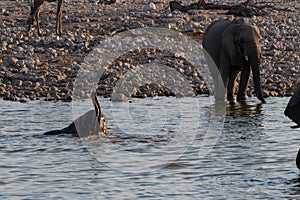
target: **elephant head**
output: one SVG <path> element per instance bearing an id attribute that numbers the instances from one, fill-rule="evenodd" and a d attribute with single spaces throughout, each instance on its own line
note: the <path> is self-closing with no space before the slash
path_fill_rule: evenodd
<path id="1" fill-rule="evenodd" d="M 242 66 L 251 67 L 252 71 L 255 93 L 258 99 L 264 103 L 265 101 L 262 94 L 261 88 L 260 73 L 261 53 L 260 42 L 261 38 L 259 30 L 255 25 L 250 24 L 250 22 L 244 19 L 240 19 L 232 22 L 228 27 L 223 33 L 222 36 L 223 46 L 229 54 L 230 62 L 230 66 Z M 241 84 L 248 85 L 249 78 L 241 80 Z"/>

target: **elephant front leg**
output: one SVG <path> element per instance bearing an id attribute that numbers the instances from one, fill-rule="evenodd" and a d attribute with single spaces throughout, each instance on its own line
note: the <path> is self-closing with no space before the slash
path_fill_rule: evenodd
<path id="1" fill-rule="evenodd" d="M 248 66 L 244 67 L 241 73 L 240 83 L 238 92 L 237 99 L 238 101 L 242 101 L 246 100 L 246 98 L 247 88 L 249 83 L 251 71 L 249 64 Z"/>

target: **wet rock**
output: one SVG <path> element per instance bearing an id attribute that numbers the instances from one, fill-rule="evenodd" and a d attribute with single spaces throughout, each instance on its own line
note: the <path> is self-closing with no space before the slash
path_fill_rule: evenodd
<path id="1" fill-rule="evenodd" d="M 18 87 L 22 86 L 22 81 L 20 80 L 14 80 L 13 83 L 14 86 L 18 86 Z"/>
<path id="2" fill-rule="evenodd" d="M 2 48 L 0 50 L 4 52 L 5 51 L 7 51 L 7 47 L 8 43 L 6 41 L 2 41 L 0 48 Z"/>
<path id="3" fill-rule="evenodd" d="M 151 2 L 149 4 L 145 6 L 144 10 L 145 12 L 153 10 L 156 10 L 156 6 L 155 3 Z"/>
<path id="4" fill-rule="evenodd" d="M 69 94 L 64 94 L 60 97 L 57 97 L 58 100 L 61 100 L 65 102 L 69 102 L 73 100 L 73 97 Z"/>
<path id="5" fill-rule="evenodd" d="M 17 66 L 16 65 L 18 61 L 18 58 L 14 57 L 10 57 L 9 60 L 9 64 L 13 66 Z"/>
<path id="6" fill-rule="evenodd" d="M 121 102 L 128 101 L 128 97 L 127 97 L 123 94 L 117 93 L 113 93 L 111 97 L 111 101 L 116 102 Z"/>

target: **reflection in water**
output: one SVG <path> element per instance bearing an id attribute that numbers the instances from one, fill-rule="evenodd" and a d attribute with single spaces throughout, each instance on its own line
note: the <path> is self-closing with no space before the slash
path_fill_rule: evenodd
<path id="1" fill-rule="evenodd" d="M 291 191 L 290 194 L 293 195 L 300 195 L 300 173 L 297 178 L 293 179 L 292 180 L 287 182 L 288 185 L 292 185 Z"/>
<path id="2" fill-rule="evenodd" d="M 242 102 L 228 102 L 226 110 L 226 116 L 224 125 L 224 129 L 225 137 L 233 141 L 240 141 L 250 139 L 258 141 L 263 133 L 264 126 L 263 123 L 263 110 L 261 102 L 259 104 L 248 101 L 244 101 Z"/>
<path id="3" fill-rule="evenodd" d="M 229 102 L 227 109 L 227 115 L 230 116 L 253 116 L 260 115 L 262 112 L 262 105 L 261 103 L 257 104 L 249 104 L 251 103 L 246 101 L 236 102 L 231 102 L 233 101 Z"/>
<path id="4" fill-rule="evenodd" d="M 111 103 L 108 99 L 102 99 L 103 110 L 107 117 L 112 133 L 110 142 L 100 142 L 94 145 L 98 153 L 107 156 L 106 160 L 100 162 L 83 146 L 82 142 L 64 135 L 46 137 L 41 134 L 46 130 L 63 127 L 73 121 L 71 103 L 31 102 L 24 104 L 13 102 L 0 101 L 0 156 L 1 160 L 0 175 L 1 199 L 44 199 L 60 197 L 67 199 L 82 199 L 88 197 L 98 199 L 218 199 L 256 199 L 299 199 L 300 183 L 299 171 L 295 164 L 295 158 L 299 148 L 300 140 L 299 130 L 290 128 L 290 120 L 282 115 L 289 98 L 269 98 L 267 104 L 255 104 L 253 100 L 242 103 L 231 103 L 226 105 L 227 112 L 223 132 L 212 149 L 206 157 L 199 157 L 201 143 L 209 136 L 216 136 L 206 134 L 214 114 L 218 118 L 220 107 L 207 103 L 207 97 L 197 97 L 202 107 L 198 108 L 194 105 L 196 98 L 185 102 L 185 106 L 191 106 L 191 112 L 180 113 L 178 108 L 172 105 L 178 105 L 177 98 L 159 98 L 154 102 L 157 107 L 152 107 L 150 111 L 160 110 L 154 118 L 151 114 L 153 121 L 148 129 L 142 128 L 146 124 L 141 120 L 132 120 L 135 124 L 124 117 L 124 127 L 138 131 L 128 134 L 116 134 L 116 126 L 110 123 L 115 119 L 113 113 L 109 112 Z M 141 156 L 147 159 L 151 149 L 155 150 L 169 143 L 170 137 L 177 133 L 185 137 L 193 128 L 195 122 L 199 123 L 196 136 L 189 148 L 182 154 L 178 160 L 169 160 L 170 154 L 167 150 L 162 154 L 158 154 L 157 161 L 150 166 L 149 172 L 140 172 L 136 174 L 122 173 L 113 169 L 136 168 L 139 163 L 143 169 L 146 163 L 138 162 Z M 132 115 L 148 117 L 144 111 L 150 108 L 148 99 L 134 101 L 129 105 L 134 105 Z M 113 108 L 120 113 L 130 112 L 126 103 L 119 103 Z M 86 113 L 85 106 L 91 101 L 82 102 L 76 114 Z M 177 132 L 181 120 L 186 129 Z M 213 143 L 207 142 L 207 148 Z M 141 129 L 133 129 L 140 125 Z M 163 112 L 166 106 L 168 112 Z"/>

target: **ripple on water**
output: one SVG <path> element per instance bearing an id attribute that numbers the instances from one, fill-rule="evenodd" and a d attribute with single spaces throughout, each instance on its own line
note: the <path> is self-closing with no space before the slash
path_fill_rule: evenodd
<path id="1" fill-rule="evenodd" d="M 99 140 L 81 141 L 75 138 L 64 135 L 60 136 L 41 136 L 45 131 L 66 126 L 73 120 L 71 103 L 29 102 L 25 104 L 2 102 L 0 112 L 0 153 L 1 162 L 0 184 L 2 188 L 0 196 L 4 199 L 21 198 L 70 198 L 79 199 L 87 197 L 105 199 L 109 198 L 120 199 L 124 198 L 133 199 L 141 198 L 194 199 L 240 199 L 242 194 L 244 199 L 292 199 L 299 194 L 300 188 L 299 173 L 295 165 L 295 159 L 300 143 L 299 130 L 290 129 L 292 122 L 281 114 L 289 98 L 268 98 L 268 103 L 260 105 L 251 98 L 247 105 L 237 104 L 228 105 L 223 131 L 216 144 L 207 156 L 199 158 L 201 143 L 206 136 L 207 129 L 205 125 L 209 122 L 206 105 L 190 113 L 182 113 L 172 105 L 179 102 L 174 98 L 156 99 L 154 103 L 149 100 L 136 100 L 129 106 L 120 102 L 117 107 L 113 107 L 117 113 L 124 113 L 131 109 L 131 114 L 153 121 L 144 127 L 156 127 L 149 129 L 142 127 L 146 123 L 144 119 L 137 120 L 132 123 L 127 118 L 122 126 L 120 119 L 111 113 L 111 102 L 101 99 L 103 110 L 106 115 L 113 134 L 105 140 Z M 187 131 L 180 131 L 177 120 L 184 116 L 183 121 L 192 128 L 195 120 L 195 114 L 199 111 L 205 113 L 198 118 L 201 129 L 193 139 L 193 143 L 189 143 L 175 159 L 170 159 L 173 153 L 166 151 L 157 155 L 156 160 L 148 156 L 156 150 L 164 148 L 169 145 L 169 150 L 182 147 L 177 142 L 173 143 L 176 136 L 188 136 Z M 124 133 L 118 130 L 132 130 L 140 132 Z M 122 171 L 122 168 L 138 169 L 130 172 Z M 158 112 L 164 105 L 170 105 L 165 111 Z M 88 144 L 94 147 L 95 153 L 85 146 Z M 151 163 L 140 162 L 140 157 Z M 151 119 L 151 110 L 157 112 Z M 85 109 L 75 111 L 79 113 L 84 113 Z M 152 169 L 148 171 L 138 170 L 141 169 Z M 198 97 L 204 102 L 203 97 Z M 143 112 L 149 108 L 149 112 Z"/>

